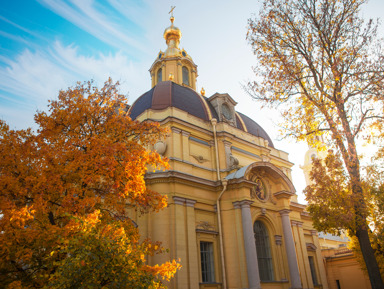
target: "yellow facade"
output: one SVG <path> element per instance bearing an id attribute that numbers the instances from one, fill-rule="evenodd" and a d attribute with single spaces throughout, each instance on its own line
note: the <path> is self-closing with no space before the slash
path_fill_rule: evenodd
<path id="1" fill-rule="evenodd" d="M 357 261 L 353 253 L 350 249 L 346 248 L 340 248 L 338 249 L 323 249 L 322 253 L 325 259 L 326 268 L 329 286 L 330 289 L 348 288 L 349 289 L 370 289 L 371 287 L 369 279 L 367 274 L 363 272 L 360 265 Z"/>
<path id="2" fill-rule="evenodd" d="M 196 92 L 197 67 L 185 51 L 178 48 L 181 32 L 173 24 L 172 18 L 172 25 L 166 29 L 164 35 L 168 47 L 164 54 L 161 50 L 150 70 L 153 89 L 141 97 L 128 111 L 138 121 L 157 121 L 169 130 L 168 138 L 158 142 L 153 149 L 169 159 L 170 170 L 161 172 L 149 173 L 146 180 L 148 188 L 168 196 L 168 207 L 160 212 L 147 215 L 132 215 L 138 225 L 142 237 L 162 241 L 164 247 L 169 248 L 169 253 L 148 257 L 151 264 L 162 263 L 171 259 L 179 259 L 183 267 L 169 284 L 169 288 L 328 288 L 317 232 L 313 229 L 310 216 L 305 212 L 305 206 L 298 203 L 291 177 L 291 164 L 286 153 L 275 148 L 266 133 L 257 133 L 262 130 L 257 124 L 235 111 L 236 102 L 227 94 L 216 94 L 208 98 Z M 196 112 L 188 108 L 189 101 L 178 104 L 177 92 L 195 97 L 191 103 L 200 103 L 199 109 L 205 113 L 205 117 L 196 117 Z M 183 72 L 183 67 L 188 70 L 188 83 L 184 83 L 187 73 Z M 168 92 L 172 100 L 168 100 Z"/>

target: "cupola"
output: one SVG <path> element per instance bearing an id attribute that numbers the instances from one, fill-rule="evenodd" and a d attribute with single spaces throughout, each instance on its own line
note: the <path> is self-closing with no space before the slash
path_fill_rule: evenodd
<path id="1" fill-rule="evenodd" d="M 172 81 L 180 85 L 196 90 L 197 65 L 193 61 L 192 59 L 185 50 L 179 48 L 180 41 L 182 34 L 180 29 L 173 24 L 175 19 L 172 14 L 170 18 L 171 24 L 164 32 L 164 37 L 167 47 L 164 53 L 160 50 L 157 56 L 149 71 L 150 71 L 152 83 L 152 87 L 156 86 L 159 82 L 166 81 Z"/>

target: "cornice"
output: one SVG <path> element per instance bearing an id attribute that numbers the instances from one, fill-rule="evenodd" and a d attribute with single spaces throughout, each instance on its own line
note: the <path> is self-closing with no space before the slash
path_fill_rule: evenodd
<path id="1" fill-rule="evenodd" d="M 274 192 L 274 196 L 278 199 L 284 198 L 289 199 L 296 194 L 285 190 L 283 190 L 275 193 Z"/>
<path id="2" fill-rule="evenodd" d="M 306 205 L 291 201 L 290 204 L 291 209 L 297 211 L 301 212 L 305 210 L 307 206 Z"/>
<path id="3" fill-rule="evenodd" d="M 267 154 L 271 158 L 271 162 L 275 161 L 276 162 L 284 163 L 287 167 L 291 167 L 295 164 L 287 160 L 270 153 L 274 150 L 285 152 L 281 150 L 274 148 L 269 148 L 255 143 L 248 140 L 243 139 L 236 135 L 220 129 L 217 133 L 218 138 L 230 138 L 233 144 L 236 142 L 241 143 L 247 146 L 260 150 L 260 154 Z M 205 134 L 209 135 L 210 138 L 213 138 L 213 132 L 209 123 L 209 129 L 204 128 L 201 126 L 191 123 L 179 118 L 172 116 L 168 116 L 162 119 L 158 119 L 148 118 L 142 121 L 153 121 L 158 122 L 162 125 L 172 122 L 182 125 L 193 130 L 195 130 Z M 246 134 L 253 138 L 260 138 L 242 130 L 235 128 L 241 132 Z M 197 121 L 202 122 L 208 124 L 208 122 L 197 117 L 191 116 L 195 118 Z M 181 112 L 183 111 L 176 108 L 176 109 Z"/>
<path id="4" fill-rule="evenodd" d="M 151 184 L 158 183 L 168 183 L 172 182 L 177 183 L 187 184 L 192 186 L 201 188 L 201 186 L 205 186 L 205 188 L 211 190 L 215 191 L 221 188 L 221 183 L 218 181 L 213 181 L 205 179 L 188 174 L 177 171 L 166 171 L 164 172 L 149 173 L 145 175 L 145 179 L 147 183 Z"/>
<path id="5" fill-rule="evenodd" d="M 187 161 L 177 158 L 173 157 L 170 157 L 167 159 L 171 160 L 176 161 L 190 165 L 191 165 L 198 168 L 206 170 L 210 172 L 216 172 L 216 170 L 215 169 L 211 169 L 206 167 L 195 164 L 191 162 Z"/>

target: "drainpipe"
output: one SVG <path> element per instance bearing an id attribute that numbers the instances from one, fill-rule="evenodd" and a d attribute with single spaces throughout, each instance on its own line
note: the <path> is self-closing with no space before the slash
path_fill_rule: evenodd
<path id="1" fill-rule="evenodd" d="M 219 233 L 220 245 L 221 263 L 222 271 L 223 285 L 223 289 L 227 288 L 226 280 L 225 261 L 224 254 L 223 241 L 222 230 L 221 217 L 220 200 L 223 194 L 226 190 L 228 181 L 224 179 L 221 182 L 223 186 L 223 189 L 220 194 L 216 202 L 217 207 L 218 221 Z M 219 158 L 217 141 L 216 128 L 217 120 L 214 118 L 210 120 L 213 128 L 215 146 L 216 166 L 217 176 L 217 180 L 221 181 L 220 173 Z"/>
<path id="2" fill-rule="evenodd" d="M 223 194 L 226 190 L 228 181 L 224 179 L 225 180 L 222 180 L 223 189 L 220 194 L 216 202 L 217 207 L 218 221 L 219 233 L 220 245 L 221 261 L 222 267 L 223 285 L 223 289 L 226 289 L 227 287 L 226 280 L 224 252 L 223 244 L 222 227 L 221 221 L 221 217 L 220 200 Z"/>

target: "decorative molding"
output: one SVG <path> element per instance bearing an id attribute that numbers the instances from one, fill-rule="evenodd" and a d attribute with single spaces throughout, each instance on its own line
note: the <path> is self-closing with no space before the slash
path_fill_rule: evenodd
<path id="1" fill-rule="evenodd" d="M 304 212 L 300 212 L 302 213 L 300 214 L 302 218 L 311 219 L 312 219 L 312 218 L 309 212 L 303 211 Z"/>
<path id="2" fill-rule="evenodd" d="M 250 205 L 254 203 L 254 201 L 248 200 L 241 200 L 243 201 L 239 201 L 239 203 L 241 207 L 241 209 L 246 208 L 250 208 Z"/>
<path id="3" fill-rule="evenodd" d="M 233 146 L 231 148 L 232 150 L 240 152 L 246 154 L 250 156 L 252 156 L 256 158 L 261 159 L 261 157 L 255 154 L 244 150 Z"/>
<path id="4" fill-rule="evenodd" d="M 190 155 L 193 157 L 200 163 L 203 163 L 209 161 L 209 160 L 204 158 L 203 156 L 199 155 Z"/>
<path id="5" fill-rule="evenodd" d="M 239 161 L 236 157 L 231 154 L 233 153 L 230 153 L 229 156 L 229 166 L 230 170 L 234 169 L 238 169 L 239 167 Z"/>
<path id="6" fill-rule="evenodd" d="M 283 245 L 282 244 L 282 236 L 280 235 L 275 235 L 275 244 L 279 246 Z"/>
<path id="7" fill-rule="evenodd" d="M 267 155 L 263 154 L 261 156 L 262 161 L 265 162 L 271 162 L 271 158 Z"/>
<path id="8" fill-rule="evenodd" d="M 179 158 L 174 157 L 170 157 L 167 159 L 177 161 L 183 163 L 194 166 L 195 167 L 196 167 L 212 172 L 216 172 L 216 169 L 212 169 L 199 165 L 196 164 L 189 161 L 183 160 Z"/>
<path id="9" fill-rule="evenodd" d="M 235 210 L 236 209 L 240 209 L 241 207 L 241 205 L 239 201 L 236 201 L 232 203 Z"/>
<path id="10" fill-rule="evenodd" d="M 266 208 L 261 208 L 261 213 L 263 216 L 266 215 Z"/>
<path id="11" fill-rule="evenodd" d="M 194 141 L 201 144 L 208 146 L 211 146 L 211 144 L 203 140 L 190 136 L 189 139 L 189 140 Z"/>
<path id="12" fill-rule="evenodd" d="M 281 216 L 285 216 L 285 215 L 289 216 L 289 213 L 292 211 L 288 209 L 282 209 L 284 210 L 280 210 L 279 212 Z"/>
<path id="13" fill-rule="evenodd" d="M 154 146 L 154 150 L 159 154 L 162 156 L 163 156 L 166 151 L 167 147 L 167 144 L 163 141 L 158 141 Z"/>
<path id="14" fill-rule="evenodd" d="M 190 199 L 186 199 L 186 201 L 185 202 L 187 207 L 194 207 L 197 201 L 195 200 Z"/>
<path id="15" fill-rule="evenodd" d="M 218 235 L 219 233 L 220 232 L 214 231 L 209 231 L 200 229 L 196 229 L 196 233 L 200 233 L 214 235 Z M 217 236 L 213 236 L 211 237 L 215 237 Z"/>
<path id="16" fill-rule="evenodd" d="M 180 134 L 181 133 L 181 129 L 175 127 L 171 127 L 172 132 L 175 133 Z"/>
<path id="17" fill-rule="evenodd" d="M 292 226 L 302 227 L 303 226 L 303 222 L 292 220 L 291 222 Z"/>
<path id="18" fill-rule="evenodd" d="M 215 232 L 215 226 L 209 222 L 205 221 L 201 221 L 196 224 L 196 230 L 211 231 Z"/>
<path id="19" fill-rule="evenodd" d="M 316 230 L 310 230 L 311 234 L 314 236 L 318 236 L 318 231 Z"/>
<path id="20" fill-rule="evenodd" d="M 229 147 L 233 144 L 232 143 L 226 140 L 222 140 L 223 143 L 225 147 Z"/>
<path id="21" fill-rule="evenodd" d="M 317 247 L 312 243 L 306 243 L 307 252 L 308 251 L 316 251 L 317 249 Z"/>
<path id="22" fill-rule="evenodd" d="M 147 173 L 145 176 L 145 180 L 155 180 L 159 179 L 159 182 L 164 182 L 160 180 L 162 180 L 170 178 L 175 178 L 181 180 L 181 182 L 187 181 L 196 183 L 200 185 L 206 185 L 210 187 L 219 188 L 221 189 L 221 182 L 217 181 L 214 181 L 202 178 L 189 174 L 184 173 L 177 171 L 164 171 L 166 172 Z M 165 182 L 169 182 L 169 180 L 165 180 Z"/>
<path id="23" fill-rule="evenodd" d="M 223 131 L 218 131 L 217 134 L 218 137 L 229 137 L 238 142 L 245 145 L 258 149 L 272 151 L 278 149 L 270 148 L 265 148 L 254 141 L 260 137 L 258 137 L 248 133 L 241 130 L 237 130 L 241 133 L 238 134 L 234 134 Z M 158 122 L 162 125 L 171 122 L 183 125 L 187 127 L 204 133 L 209 135 L 209 136 L 213 137 L 213 132 L 209 129 L 204 128 L 203 125 L 196 125 L 174 116 L 168 116 L 162 119 L 158 119 L 148 118 L 142 120 L 145 121 L 154 121 Z M 273 154 L 274 155 L 270 155 L 273 160 L 277 160 L 287 166 L 293 166 L 294 164 L 286 159 L 282 158 L 277 155 Z M 252 140 L 242 138 L 243 133 L 248 136 L 252 138 Z M 196 117 L 196 120 L 203 124 L 207 122 Z M 209 142 L 212 147 L 214 144 L 213 140 Z M 261 158 L 256 155 L 251 153 L 254 157 Z"/>
<path id="24" fill-rule="evenodd" d="M 274 196 L 278 199 L 284 198 L 288 199 L 290 198 L 294 195 L 296 194 L 285 190 L 283 190 L 275 193 L 274 192 Z"/>
<path id="25" fill-rule="evenodd" d="M 184 205 L 186 200 L 185 198 L 179 197 L 177 196 L 173 196 L 174 204 L 179 205 Z"/>
<path id="26" fill-rule="evenodd" d="M 184 205 L 188 207 L 194 207 L 194 206 L 197 201 L 195 200 L 185 198 L 177 196 L 173 196 L 174 204 L 179 205 L 183 205 L 184 207 Z"/>
<path id="27" fill-rule="evenodd" d="M 182 132 L 182 136 L 187 137 L 189 137 L 191 133 L 186 131 L 182 131 L 181 134 Z"/>
<path id="28" fill-rule="evenodd" d="M 298 209 L 303 210 L 307 207 L 306 205 L 291 201 L 290 204 L 290 206 Z"/>

